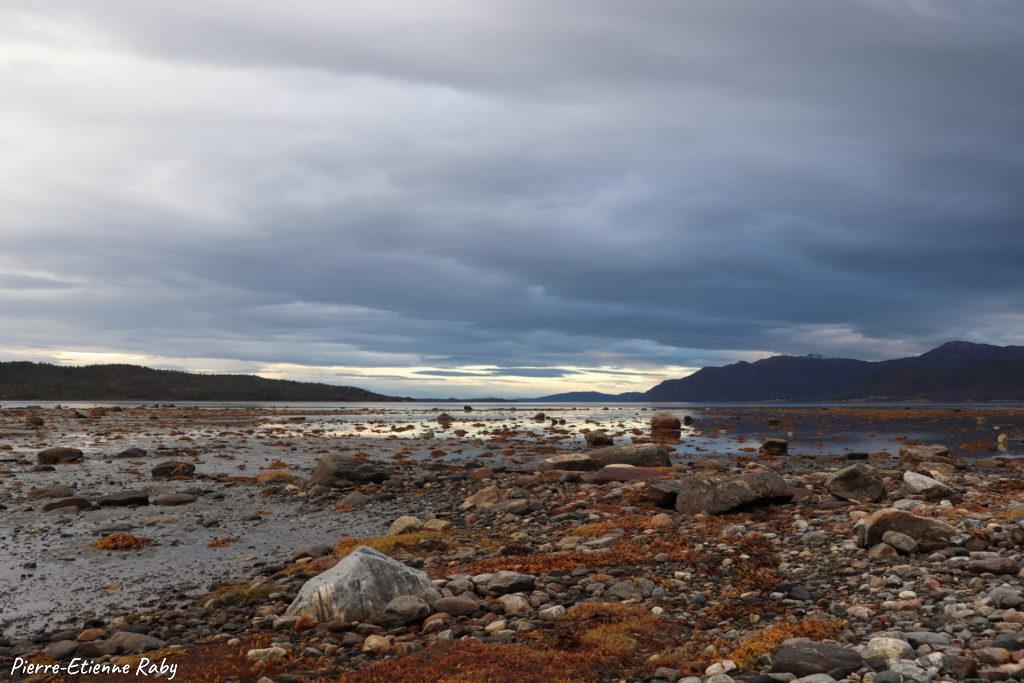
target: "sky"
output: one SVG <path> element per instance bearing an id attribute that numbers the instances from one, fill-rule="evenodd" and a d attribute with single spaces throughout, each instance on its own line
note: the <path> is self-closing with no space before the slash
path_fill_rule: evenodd
<path id="1" fill-rule="evenodd" d="M 240 372 L 353 385 L 404 396 L 521 397 L 573 390 L 638 391 L 701 367 L 786 353 L 882 359 L 919 353 L 950 339 L 1024 344 L 1024 3 L 1017 0 L 376 0 L 372 2 L 180 0 L 4 0 L 0 10 L 0 358 L 65 363 L 130 362 L 166 368 Z"/>

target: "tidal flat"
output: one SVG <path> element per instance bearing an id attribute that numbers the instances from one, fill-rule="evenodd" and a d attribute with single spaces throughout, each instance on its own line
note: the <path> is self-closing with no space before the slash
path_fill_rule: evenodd
<path id="1" fill-rule="evenodd" d="M 748 679 L 770 673 L 874 680 L 960 680 L 1020 677 L 1024 622 L 1019 574 L 1024 530 L 1023 407 L 998 405 L 740 406 L 398 403 L 363 405 L 97 404 L 6 406 L 0 412 L 0 664 L 6 676 L 16 656 L 57 663 L 75 656 L 111 661 L 154 654 L 180 661 L 183 680 L 426 680 L 454 670 L 487 681 L 514 660 L 525 680 L 550 680 L 555 670 L 570 680 Z M 377 548 L 408 570 L 424 571 L 438 595 L 358 619 L 316 617 L 293 605 L 304 582 L 332 568 L 358 546 Z M 668 429 L 652 429 L 652 417 L 668 413 Z M 784 645 L 791 636 L 811 639 L 804 649 Z"/>

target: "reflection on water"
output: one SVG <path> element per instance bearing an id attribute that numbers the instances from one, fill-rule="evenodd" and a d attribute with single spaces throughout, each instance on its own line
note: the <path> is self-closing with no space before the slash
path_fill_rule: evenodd
<path id="1" fill-rule="evenodd" d="M 717 455 L 752 455 L 766 437 L 781 437 L 790 441 L 790 454 L 816 456 L 859 452 L 896 451 L 905 440 L 945 443 L 965 455 L 1016 454 L 1022 451 L 1021 424 L 1024 408 L 1016 404 L 720 404 L 714 405 L 625 403 L 621 404 L 505 403 L 469 404 L 469 411 L 460 403 L 390 403 L 368 404 L 316 403 L 178 403 L 167 415 L 201 414 L 195 424 L 185 422 L 174 434 L 182 440 L 211 438 L 222 428 L 225 434 L 247 433 L 256 439 L 374 442 L 393 445 L 402 459 L 459 459 L 500 454 L 522 456 L 582 449 L 586 431 L 603 430 L 618 443 L 650 438 L 650 417 L 661 410 L 694 420 L 671 443 L 682 460 Z M 80 409 L 116 403 L 63 403 L 64 407 Z M 58 404 L 38 403 L 44 411 Z M 129 409 L 138 403 L 120 403 Z"/>

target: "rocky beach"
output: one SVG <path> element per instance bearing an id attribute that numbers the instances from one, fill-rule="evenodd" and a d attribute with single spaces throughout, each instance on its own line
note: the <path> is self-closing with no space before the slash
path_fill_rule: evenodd
<path id="1" fill-rule="evenodd" d="M 6 677 L 29 680 L 79 680 L 64 668 L 29 674 L 28 666 L 92 662 L 95 680 L 132 680 L 114 667 L 149 662 L 175 663 L 175 680 L 299 681 L 548 680 L 732 681 L 921 681 L 1020 680 L 1024 666 L 1024 594 L 1020 582 L 1024 527 L 1024 479 L 1018 466 L 1024 410 L 1012 407 L 848 406 L 687 408 L 648 406 L 257 406 L 9 406 L 0 417 L 0 546 L 8 559 L 2 571 L 0 665 Z"/>

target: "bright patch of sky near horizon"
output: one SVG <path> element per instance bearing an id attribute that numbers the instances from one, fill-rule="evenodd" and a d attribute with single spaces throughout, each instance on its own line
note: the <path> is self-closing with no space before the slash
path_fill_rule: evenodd
<path id="1" fill-rule="evenodd" d="M 1015 1 L 899 0 L 778 0 L 516 1 L 246 2 L 11 0 L 0 6 L 0 321 L 0 357 L 69 363 L 114 362 L 325 381 L 414 396 L 527 396 L 573 390 L 638 391 L 698 367 L 781 353 L 818 353 L 875 359 L 915 354 L 950 339 L 1024 344 L 1024 193 L 1024 90 L 1017 65 L 1024 64 L 1024 4 Z"/>

